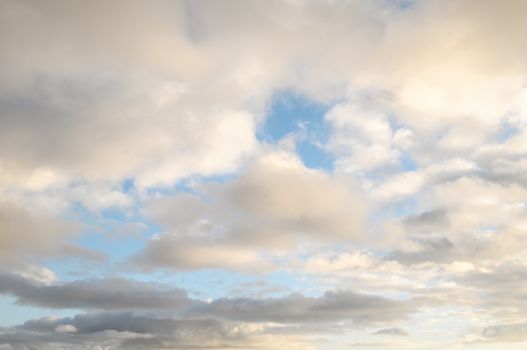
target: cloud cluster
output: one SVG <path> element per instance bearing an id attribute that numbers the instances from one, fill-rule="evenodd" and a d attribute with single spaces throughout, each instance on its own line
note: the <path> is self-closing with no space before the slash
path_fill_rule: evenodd
<path id="1" fill-rule="evenodd" d="M 249 270 L 267 265 L 262 255 L 273 253 L 280 255 L 293 250 L 302 243 L 313 241 L 326 244 L 336 241 L 344 242 L 362 238 L 365 209 L 356 190 L 350 185 L 321 171 L 307 168 L 292 154 L 278 151 L 262 155 L 246 167 L 236 179 L 220 184 L 206 184 L 198 187 L 195 194 L 183 193 L 154 200 L 150 203 L 148 211 L 154 220 L 162 225 L 166 232 L 152 238 L 145 249 L 133 260 L 144 268 L 163 267 L 176 270 L 221 267 Z"/>
<path id="2" fill-rule="evenodd" d="M 57 218 L 46 213 L 31 211 L 11 202 L 0 202 L 0 262 L 5 266 L 23 266 L 30 262 L 37 262 L 45 258 L 54 256 L 71 257 L 92 260 L 103 260 L 104 256 L 98 252 L 67 242 L 72 236 L 80 231 L 80 225 Z"/>
<path id="3" fill-rule="evenodd" d="M 346 334 L 345 346 L 398 347 L 382 339 L 404 334 L 409 347 L 433 348 L 432 342 L 445 339 L 452 345 L 527 341 L 524 276 L 527 263 L 527 93 L 526 1 L 512 0 L 503 3 L 490 0 L 367 1 L 239 0 L 195 1 L 4 1 L 0 2 L 0 265 L 0 291 L 22 305 L 94 312 L 67 318 L 34 320 L 0 330 L 0 349 L 167 349 L 224 348 L 287 349 L 339 348 L 333 334 L 363 327 L 365 334 Z M 287 279 L 286 294 L 263 297 L 216 295 L 208 301 L 191 298 L 185 288 L 110 276 L 124 265 L 94 272 L 98 279 L 56 282 L 54 277 L 72 272 L 63 258 L 105 259 L 88 247 L 101 245 L 92 241 L 95 221 L 110 218 L 117 226 L 138 223 L 145 228 L 131 247 L 116 246 L 108 264 L 124 257 L 127 272 L 149 273 L 158 269 L 178 277 L 201 270 L 259 276 L 264 279 Z M 314 170 L 303 164 L 303 153 L 291 134 L 272 145 L 264 127 L 275 95 L 286 90 L 327 107 L 319 125 L 327 128 L 324 142 L 309 140 L 310 129 L 304 141 L 323 153 L 330 166 Z M 317 327 L 326 344 L 305 334 Z M 87 227 L 83 240 L 74 238 Z"/>
<path id="4" fill-rule="evenodd" d="M 3 272 L 0 276 L 1 285 L 0 292 L 17 297 L 16 303 L 51 308 L 101 310 L 124 310 L 168 312 L 172 314 L 182 314 L 190 318 L 218 318 L 236 321 L 286 323 L 334 322 L 341 320 L 350 320 L 357 324 L 383 324 L 403 319 L 422 305 L 423 300 L 392 300 L 380 296 L 359 294 L 347 291 L 339 292 L 327 292 L 319 297 L 309 297 L 299 294 L 293 294 L 283 297 L 265 299 L 245 298 L 222 298 L 210 301 L 203 301 L 189 298 L 185 290 L 178 288 L 125 279 L 111 279 L 83 280 L 61 283 L 46 284 L 20 275 Z"/>
<path id="5" fill-rule="evenodd" d="M 232 349 L 247 346 L 257 349 L 266 349 L 285 345 L 293 349 L 313 349 L 308 340 L 300 336 L 285 337 L 268 331 L 266 325 L 259 325 L 253 326 L 241 323 L 225 322 L 213 319 L 193 320 L 179 320 L 136 315 L 129 313 L 100 313 L 96 314 L 81 314 L 72 318 L 52 319 L 47 318 L 31 320 L 21 325 L 0 330 L 0 348 L 17 350 L 37 348 L 42 349 L 76 349 L 80 350 L 117 349 L 208 349 L 212 348 L 225 349 Z"/>
<path id="6" fill-rule="evenodd" d="M 350 322 L 357 327 L 373 327 L 377 325 L 388 325 L 405 319 L 425 304 L 420 300 L 395 300 L 373 295 L 360 294 L 347 291 L 328 292 L 318 297 L 309 297 L 299 294 L 294 294 L 284 297 L 264 299 L 244 298 L 222 298 L 210 301 L 203 301 L 189 298 L 184 290 L 125 279 L 107 279 L 65 282 L 42 283 L 27 277 L 4 272 L 0 276 L 0 293 L 16 296 L 17 303 L 48 308 L 58 308 L 115 311 L 82 314 L 69 318 L 45 318 L 28 321 L 21 325 L 0 329 L 0 346 L 9 349 L 24 349 L 38 346 L 46 349 L 67 348 L 90 349 L 105 346 L 111 349 L 131 348 L 145 349 L 174 347 L 184 349 L 198 347 L 208 348 L 215 347 L 228 349 L 246 346 L 257 348 L 268 348 L 279 344 L 308 349 L 312 340 L 301 331 L 305 326 L 308 330 L 314 325 L 332 324 L 344 321 Z"/>
<path id="7" fill-rule="evenodd" d="M 169 288 L 143 282 L 114 278 L 74 281 L 61 284 L 48 284 L 33 280 L 29 278 L 8 272 L 1 272 L 0 277 L 0 293 L 6 293 L 17 297 L 17 303 L 50 308 L 78 308 L 108 310 L 137 309 L 150 309 L 154 310 L 175 309 L 185 306 L 189 303 L 186 291 L 175 288 Z"/>

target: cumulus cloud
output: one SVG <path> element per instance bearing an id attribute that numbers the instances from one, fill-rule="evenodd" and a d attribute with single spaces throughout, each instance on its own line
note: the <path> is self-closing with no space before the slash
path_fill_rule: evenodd
<path id="1" fill-rule="evenodd" d="M 111 77 L 103 77 L 92 83 L 87 83 L 91 78 L 80 78 L 72 82 L 61 83 L 53 81 L 12 96 L 4 96 L 2 106 L 2 149 L 6 151 L 1 155 L 3 167 L 12 178 L 20 178 L 33 184 L 30 188 L 43 187 L 56 181 L 84 179 L 91 180 L 117 180 L 129 177 L 137 178 L 137 186 L 171 185 L 175 180 L 197 173 L 208 174 L 231 170 L 242 155 L 254 148 L 254 119 L 248 112 L 228 106 L 213 106 L 208 110 L 200 106 L 197 111 L 184 100 L 184 91 L 175 96 L 163 97 L 169 100 L 160 105 L 157 99 L 167 91 L 172 94 L 169 82 L 133 82 Z M 43 166 L 46 173 L 58 174 L 63 178 L 45 179 L 43 174 L 35 174 Z"/>
<path id="2" fill-rule="evenodd" d="M 99 260 L 105 258 L 100 253 L 69 243 L 74 234 L 79 232 L 80 228 L 78 224 L 59 219 L 42 212 L 33 212 L 10 202 L 0 202 L 0 262 L 7 266 L 23 266 L 30 262 L 35 262 L 47 257 L 60 256 Z"/>
<path id="3" fill-rule="evenodd" d="M 357 173 L 362 173 L 374 170 L 381 167 L 386 168 L 395 167 L 399 164 L 402 150 L 408 147 L 411 142 L 412 134 L 411 130 L 403 127 L 393 130 L 387 113 L 368 106 L 361 106 L 361 101 L 338 104 L 323 117 L 333 127 L 330 148 L 337 156 L 336 166 L 338 171 Z"/>
<path id="4" fill-rule="evenodd" d="M 383 230 L 390 231 L 393 236 L 401 238 L 399 242 L 390 241 L 393 252 L 390 257 L 405 263 L 418 263 L 427 261 L 444 262 L 464 261 L 483 262 L 499 262 L 509 258 L 522 256 L 524 252 L 525 213 L 523 196 L 526 189 L 518 184 L 503 184 L 482 178 L 477 175 L 464 175 L 460 177 L 445 178 L 425 188 L 414 200 L 420 200 L 421 204 L 427 210 L 385 222 Z"/>
<path id="5" fill-rule="evenodd" d="M 120 193 L 120 181 L 132 178 L 136 187 L 142 189 L 154 186 L 170 186 L 182 178 L 195 174 L 209 175 L 234 170 L 241 158 L 255 148 L 256 111 L 238 94 L 240 85 L 229 81 L 219 84 L 207 83 L 209 79 L 221 81 L 219 67 L 210 67 L 212 62 L 204 59 L 210 54 L 206 48 L 198 53 L 187 32 L 186 5 L 182 3 L 156 2 L 147 9 L 137 4 L 74 3 L 65 5 L 55 2 L 44 5 L 37 2 L 8 2 L 2 3 L 2 33 L 10 33 L 8 37 L 2 36 L 2 51 L 8 54 L 2 58 L 0 113 L 0 168 L 2 172 L 0 189 L 16 199 L 46 195 L 46 203 L 63 198 L 67 203 L 80 202 L 90 209 L 130 205 L 130 198 Z M 48 42 L 45 48 L 41 47 L 42 42 Z M 34 57 L 28 61 L 22 57 Z"/>
<path id="6" fill-rule="evenodd" d="M 445 127 L 449 130 L 442 136 L 431 134 L 440 148 L 465 150 L 482 141 L 496 128 L 504 115 L 521 107 L 523 92 L 521 75 L 525 68 L 521 60 L 514 59 L 522 49 L 512 41 L 521 22 L 515 22 L 524 5 L 521 1 L 514 1 L 504 10 L 487 1 L 474 12 L 468 2 L 415 2 L 404 11 L 395 4 L 352 2 L 333 6 L 306 2 L 271 2 L 264 6 L 255 2 L 229 2 L 198 4 L 159 1 L 144 8 L 138 4 L 72 4 L 68 5 L 4 2 L 6 32 L 14 33 L 4 40 L 5 63 L 2 72 L 6 79 L 3 107 L 6 127 L 2 138 L 11 151 L 2 155 L 11 170 L 22 169 L 35 170 L 39 158 L 52 170 L 83 177 L 108 178 L 137 177 L 141 185 L 165 185 L 193 173 L 214 173 L 228 170 L 243 153 L 254 146 L 254 119 L 249 112 L 261 110 L 273 89 L 292 86 L 314 97 L 323 96 L 322 91 L 340 90 L 337 96 L 355 95 L 363 90 L 381 92 L 381 104 L 395 112 L 400 120 L 410 125 L 390 141 L 386 140 L 387 124 L 384 116 L 358 115 L 348 121 L 349 126 L 360 123 L 371 139 L 355 145 L 350 167 L 392 161 L 398 152 L 388 146 L 406 131 Z M 505 26 L 483 40 L 490 21 L 504 21 L 507 16 L 519 26 Z M 433 21 L 436 11 L 446 14 L 442 21 Z M 338 128 L 335 140 L 341 139 L 343 128 Z M 489 18 L 488 13 L 500 13 L 498 17 Z M 238 13 L 244 13 L 247 20 L 240 20 Z M 35 114 L 47 117 L 33 121 Z M 20 56 L 38 58 L 21 61 Z M 100 165 L 112 163 L 111 170 Z M 48 42 L 43 50 L 38 42 Z M 363 152 L 376 155 L 364 158 Z M 160 73 L 171 78 L 160 79 Z M 501 35 L 509 40 L 497 40 Z M 390 63 L 380 57 L 390 57 Z"/>
<path id="7" fill-rule="evenodd" d="M 447 338 L 459 344 L 460 335 L 481 328 L 476 339 L 508 343 L 525 339 L 524 268 L 526 264 L 527 112 L 525 23 L 526 1 L 510 0 L 505 4 L 490 0 L 428 1 L 198 1 L 109 2 L 7 1 L 0 2 L 0 263 L 6 270 L 0 274 L 0 290 L 20 303 L 39 307 L 180 312 L 183 318 L 129 313 L 80 315 L 74 318 L 37 320 L 0 330 L 0 349 L 197 348 L 316 348 L 314 344 L 292 331 L 297 323 L 339 322 L 342 329 L 349 325 L 382 328 L 375 333 L 386 336 L 401 334 L 403 327 L 425 338 Z M 127 267 L 145 272 L 160 268 L 171 272 L 215 268 L 263 274 L 284 269 L 310 291 L 346 286 L 357 292 L 329 292 L 318 297 L 295 293 L 265 299 L 214 297 L 208 302 L 188 298 L 185 289 L 119 278 L 59 282 L 48 267 L 34 268 L 49 258 L 76 257 L 102 259 L 101 255 L 73 243 L 79 227 L 71 217 L 89 226 L 100 217 L 142 223 L 143 233 Z M 273 96 L 284 89 L 325 105 L 328 111 L 321 121 L 328 129 L 327 142 L 315 145 L 330 154 L 327 170 L 308 169 L 293 151 L 281 152 L 261 141 Z M 418 307 L 425 296 L 442 301 L 423 310 Z M 359 346 L 397 346 L 358 340 L 344 343 Z M 270 321 L 288 325 L 285 329 L 261 325 Z M 94 246 L 88 237 L 83 245 Z"/>
<path id="8" fill-rule="evenodd" d="M 259 263 L 265 265 L 261 254 L 272 252 L 288 252 L 304 241 L 330 242 L 334 240 L 344 242 L 363 238 L 362 226 L 365 219 L 365 206 L 361 203 L 359 194 L 353 187 L 323 171 L 306 168 L 297 158 L 288 153 L 272 152 L 257 159 L 243 170 L 236 179 L 219 184 L 211 184 L 198 187 L 196 195 L 184 193 L 168 198 L 152 200 L 148 213 L 168 231 L 154 237 L 134 261 L 146 267 L 165 267 L 177 270 L 224 266 L 246 270 Z"/>

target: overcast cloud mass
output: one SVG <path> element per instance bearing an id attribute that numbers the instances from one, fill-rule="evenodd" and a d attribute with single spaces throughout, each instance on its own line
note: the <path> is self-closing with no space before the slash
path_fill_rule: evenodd
<path id="1" fill-rule="evenodd" d="M 525 349 L 527 341 L 527 2 L 522 0 L 336 0 L 58 1 L 2 0 L 0 8 L 0 350 L 241 349 L 341 350 L 346 349 Z"/>

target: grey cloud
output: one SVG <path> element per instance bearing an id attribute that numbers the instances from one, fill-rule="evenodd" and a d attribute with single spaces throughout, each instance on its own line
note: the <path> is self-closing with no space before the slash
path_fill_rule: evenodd
<path id="1" fill-rule="evenodd" d="M 512 262 L 506 262 L 482 271 L 470 271 L 459 276 L 454 279 L 458 284 L 468 287 L 477 292 L 472 302 L 490 314 L 495 316 L 510 317 L 518 317 L 522 318 L 527 310 L 527 288 L 524 283 L 527 278 L 527 269 L 524 265 Z"/>
<path id="2" fill-rule="evenodd" d="M 382 329 L 377 331 L 372 334 L 375 335 L 386 335 L 403 336 L 407 336 L 408 334 L 404 329 L 398 328 L 388 328 L 386 329 Z"/>
<path id="3" fill-rule="evenodd" d="M 447 236 L 435 235 L 425 239 L 414 239 L 415 236 L 410 238 L 411 242 L 416 246 L 411 249 L 399 249 L 392 251 L 386 255 L 386 260 L 394 260 L 406 265 L 418 264 L 426 262 L 445 263 L 451 263 L 455 261 L 480 262 L 487 262 L 491 261 L 500 262 L 511 256 L 515 256 L 520 254 L 524 251 L 525 237 L 522 229 L 507 228 L 498 230 L 491 234 L 467 232 L 459 233 L 452 232 Z"/>
<path id="4" fill-rule="evenodd" d="M 504 186 L 508 186 L 516 184 L 527 188 L 527 182 L 525 164 L 525 159 L 527 159 L 527 149 L 524 142 L 526 130 L 524 126 L 509 126 L 509 128 L 517 129 L 515 133 L 509 138 L 497 143 L 490 143 L 480 148 L 474 156 L 475 160 L 479 166 L 483 169 L 482 176 L 485 180 L 498 183 Z"/>
<path id="5" fill-rule="evenodd" d="M 168 318 L 162 318 L 145 315 L 135 314 L 129 312 L 125 313 L 106 313 L 80 314 L 70 318 L 55 319 L 45 318 L 27 321 L 23 324 L 17 327 L 17 329 L 41 333 L 52 332 L 60 332 L 61 326 L 72 326 L 71 333 L 88 334 L 106 331 L 129 332 L 141 334 L 171 334 L 181 329 L 187 328 L 204 329 L 216 329 L 220 331 L 225 322 L 212 319 L 186 320 L 180 320 Z M 226 335 L 226 329 L 223 333 Z"/>
<path id="6" fill-rule="evenodd" d="M 436 209 L 433 210 L 422 212 L 418 214 L 408 216 L 403 219 L 403 223 L 408 229 L 412 229 L 421 232 L 436 232 L 443 229 L 448 226 L 448 217 L 446 209 Z"/>
<path id="7" fill-rule="evenodd" d="M 515 290 L 521 290 L 523 280 L 527 278 L 527 267 L 521 264 L 517 264 L 509 262 L 501 264 L 491 270 L 469 272 L 462 276 L 462 281 L 471 285 L 487 289 L 493 284 L 500 288 L 508 289 L 512 291 Z"/>
<path id="8" fill-rule="evenodd" d="M 527 323 L 516 323 L 514 324 L 503 324 L 490 326 L 483 329 L 481 333 L 485 341 L 494 342 L 524 342 L 527 338 Z"/>
<path id="9" fill-rule="evenodd" d="M 416 310 L 421 306 L 421 302 L 417 300 L 393 300 L 378 296 L 358 294 L 351 292 L 327 292 L 319 297 L 307 297 L 300 294 L 293 294 L 283 298 L 257 299 L 243 298 L 219 299 L 207 304 L 196 305 L 189 310 L 189 314 L 210 317 L 214 316 L 228 319 L 255 322 L 301 323 L 308 322 L 328 322 L 342 320 L 350 320 L 357 324 L 368 325 L 385 323 L 403 319 Z"/>
<path id="10" fill-rule="evenodd" d="M 67 282 L 59 284 L 46 285 L 12 273 L 2 272 L 0 276 L 0 293 L 7 293 L 16 297 L 18 303 L 50 308 L 79 308 L 112 310 L 125 309 L 169 309 L 173 310 L 186 306 L 189 302 L 186 291 L 176 288 L 170 288 L 149 283 L 123 279 L 99 279 Z"/>
<path id="11" fill-rule="evenodd" d="M 244 329 L 243 325 L 211 319 L 191 320 L 180 320 L 125 313 L 99 313 L 95 314 L 81 314 L 71 318 L 53 319 L 46 318 L 28 321 L 18 326 L 0 329 L 0 345 L 14 350 L 41 349 L 77 349 L 81 350 L 112 349 L 186 349 L 214 348 L 222 346 L 229 349 L 251 344 L 247 342 L 251 333 L 249 329 Z"/>
<path id="12" fill-rule="evenodd" d="M 249 348 L 254 349 L 272 349 L 286 345 L 288 349 L 301 350 L 312 349 L 313 339 L 307 335 L 329 332 L 342 332 L 342 327 L 334 328 L 315 328 L 309 325 L 302 327 L 278 327 L 264 323 L 253 326 L 247 323 L 223 320 L 215 318 L 179 319 L 132 313 L 104 313 L 79 314 L 73 317 L 59 318 L 45 318 L 30 320 L 20 325 L 0 329 L 0 349 L 24 350 L 35 349 L 55 350 L 60 349 L 90 350 L 107 349 L 210 349 L 214 348 L 229 349 Z"/>
<path id="13" fill-rule="evenodd" d="M 13 203 L 0 201 L 0 261 L 4 266 L 23 265 L 48 257 L 76 257 L 91 260 L 99 261 L 105 258 L 102 254 L 73 244 L 68 242 L 80 231 L 80 224 L 63 220 L 44 213 L 35 213 Z"/>
<path id="14" fill-rule="evenodd" d="M 430 262 L 444 262 L 452 260 L 453 254 L 455 247 L 453 243 L 448 239 L 443 237 L 444 238 L 415 240 L 417 243 L 421 245 L 421 249 L 417 251 L 406 251 L 402 250 L 391 252 L 387 257 L 388 260 L 394 260 L 404 264 L 415 264 L 429 261 Z"/>
<path id="15" fill-rule="evenodd" d="M 290 323 L 320 323 L 347 320 L 363 325 L 379 324 L 404 319 L 411 313 L 416 312 L 424 302 L 416 299 L 402 300 L 395 300 L 373 295 L 358 294 L 349 291 L 335 292 L 327 292 L 319 297 L 308 297 L 297 293 L 285 297 L 264 299 L 248 298 L 221 298 L 209 302 L 205 302 L 188 298 L 185 290 L 124 279 L 104 279 L 66 282 L 48 285 L 9 273 L 1 273 L 0 278 L 0 292 L 15 296 L 18 303 L 49 308 L 69 308 L 119 310 L 147 310 L 184 315 L 188 318 L 217 318 L 235 321 Z"/>

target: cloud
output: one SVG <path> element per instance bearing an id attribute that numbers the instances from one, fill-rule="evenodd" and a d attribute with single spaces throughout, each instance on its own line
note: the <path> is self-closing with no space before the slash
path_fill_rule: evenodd
<path id="1" fill-rule="evenodd" d="M 0 262 L 5 268 L 0 289 L 22 304 L 42 307 L 148 311 L 154 314 L 91 314 L 1 330 L 2 348 L 84 349 L 117 348 L 313 348 L 317 346 L 280 328 L 261 324 L 277 322 L 291 331 L 295 325 L 320 322 L 369 327 L 392 322 L 426 338 L 458 339 L 471 329 L 486 329 L 480 339 L 523 340 L 525 306 L 523 285 L 526 241 L 527 119 L 525 1 L 511 0 L 504 4 L 489 0 L 473 1 L 259 1 L 49 2 L 7 0 L 0 3 L 0 189 Z M 51 269 L 30 267 L 58 257 L 103 258 L 95 252 L 72 243 L 80 226 L 66 219 L 75 216 L 92 228 L 95 220 L 117 217 L 117 225 L 126 229 L 128 221 L 143 222 L 145 244 L 129 261 L 128 269 L 181 271 L 224 268 L 275 280 L 283 277 L 265 273 L 285 270 L 296 288 L 320 291 L 352 288 L 355 292 L 329 292 L 318 297 L 299 294 L 262 299 L 216 297 L 209 302 L 190 299 L 183 289 L 119 278 L 58 282 Z M 260 138 L 274 93 L 287 90 L 328 107 L 323 122 L 330 132 L 324 148 L 334 161 L 330 171 L 307 169 L 293 152 L 280 152 Z M 425 297 L 441 300 L 424 311 L 418 307 Z M 161 310 L 188 315 L 188 320 L 155 313 Z M 394 324 L 383 324 L 380 334 L 398 333 Z"/>
<path id="2" fill-rule="evenodd" d="M 410 229 L 415 230 L 419 232 L 424 232 L 428 231 L 439 230 L 443 228 L 448 227 L 448 217 L 446 211 L 443 209 L 436 209 L 428 211 L 406 217 L 403 220 L 404 225 Z"/>
<path id="3" fill-rule="evenodd" d="M 408 334 L 406 331 L 400 328 L 388 328 L 386 329 L 382 329 L 377 331 L 372 334 L 377 335 L 386 335 L 403 336 L 407 336 Z"/>
<path id="4" fill-rule="evenodd" d="M 523 323 L 517 324 L 507 324 L 495 325 L 484 328 L 482 332 L 483 341 L 494 342 L 524 342 L 527 338 L 527 324 Z"/>
<path id="5" fill-rule="evenodd" d="M 416 263 L 427 261 L 440 262 L 466 261 L 473 262 L 499 262 L 514 256 L 520 256 L 524 250 L 525 213 L 522 196 L 525 190 L 520 184 L 506 185 L 483 179 L 476 175 L 465 175 L 460 177 L 447 178 L 425 188 L 414 200 L 419 200 L 421 207 L 430 208 L 419 214 L 413 214 L 385 222 L 383 229 L 402 239 L 398 242 L 390 240 L 392 253 L 391 257 L 401 262 Z M 431 213 L 442 213 L 432 221 Z"/>
<path id="6" fill-rule="evenodd" d="M 366 213 L 366 208 L 359 200 L 360 196 L 352 187 L 322 171 L 307 168 L 295 157 L 288 153 L 272 152 L 258 158 L 246 167 L 237 178 L 220 183 L 196 187 L 198 195 L 183 193 L 172 197 L 153 200 L 149 207 L 149 214 L 168 232 L 156 236 L 149 242 L 145 250 L 134 259 L 136 263 L 147 268 L 164 267 L 171 269 L 195 269 L 211 267 L 225 267 L 241 269 L 249 269 L 257 264 L 265 264 L 262 256 L 267 253 L 290 251 L 305 241 L 324 242 L 335 240 L 344 242 L 359 239 L 363 236 L 361 229 Z"/>
<path id="7" fill-rule="evenodd" d="M 219 299 L 208 304 L 198 305 L 190 310 L 194 315 L 215 316 L 227 319 L 257 322 L 297 323 L 338 321 L 339 320 L 350 320 L 354 323 L 361 325 L 367 325 L 382 324 L 404 319 L 421 305 L 419 300 L 391 300 L 380 296 L 358 294 L 351 292 L 327 292 L 323 295 L 316 298 L 295 294 L 282 298 L 256 300 L 247 298 Z"/>
<path id="8" fill-rule="evenodd" d="M 5 169 L 12 178 L 28 179 L 35 182 L 34 175 L 43 165 L 46 172 L 60 175 L 63 180 L 115 181 L 130 177 L 135 178 L 138 186 L 170 185 L 177 180 L 195 173 L 210 174 L 233 169 L 238 159 L 254 147 L 254 120 L 250 113 L 232 106 L 217 106 L 207 110 L 202 107 L 194 107 L 185 101 L 185 92 L 166 97 L 168 101 L 161 105 L 156 101 L 160 95 L 170 93 L 170 82 L 141 82 L 125 81 L 120 77 L 95 77 L 79 77 L 62 83 L 51 80 L 28 90 L 4 96 L 0 102 L 3 112 L 2 117 L 1 146 L 5 151 L 0 154 Z M 110 170 L 103 164 L 112 164 Z"/>
<path id="9" fill-rule="evenodd" d="M 158 310 L 169 309 L 174 310 L 186 306 L 190 301 L 185 290 L 130 280 L 114 278 L 75 281 L 63 283 L 44 284 L 33 279 L 3 271 L 0 275 L 0 292 L 15 296 L 19 304 L 38 306 L 48 308 L 79 308 L 112 310 L 133 309 L 147 309 Z"/>
<path id="10" fill-rule="evenodd" d="M 420 248 L 416 251 L 396 251 L 392 252 L 388 259 L 408 264 L 427 262 L 431 261 L 434 262 L 443 262 L 452 260 L 453 258 L 455 246 L 451 241 L 446 238 L 439 238 L 437 239 L 432 239 L 420 240 L 416 242 Z"/>
<path id="11" fill-rule="evenodd" d="M 412 133 L 408 128 L 401 128 L 393 130 L 387 112 L 377 110 L 371 106 L 362 106 L 360 101 L 337 104 L 324 116 L 325 121 L 331 125 L 333 130 L 329 147 L 337 157 L 336 165 L 337 171 L 356 173 L 362 173 L 375 170 L 379 168 L 392 168 L 397 166 L 402 155 L 401 151 L 411 143 Z"/>
<path id="12" fill-rule="evenodd" d="M 286 324 L 324 323 L 348 320 L 355 324 L 368 326 L 378 324 L 383 324 L 404 319 L 411 313 L 415 312 L 423 304 L 423 300 L 396 300 L 373 295 L 360 294 L 349 291 L 328 292 L 318 297 L 309 297 L 296 293 L 285 297 L 263 299 L 253 298 L 221 298 L 207 302 L 188 298 L 187 292 L 183 289 L 124 279 L 98 279 L 46 284 L 22 276 L 4 272 L 0 276 L 0 292 L 16 297 L 17 303 L 48 308 L 64 308 L 68 309 L 149 311 L 183 316 L 187 319 L 217 318 L 227 320 L 249 322 L 268 322 Z M 52 329 L 62 325 L 53 323 Z M 75 329 L 82 330 L 79 326 L 74 324 Z"/>
<path id="13" fill-rule="evenodd" d="M 7 37 L 2 35 L 2 51 L 7 53 L 2 59 L 0 93 L 0 167 L 2 171 L 0 190 L 19 201 L 23 199 L 30 203 L 36 199 L 63 209 L 78 201 L 91 210 L 130 206 L 133 199 L 121 192 L 121 181 L 132 179 L 133 186 L 142 190 L 152 187 L 169 187 L 179 180 L 195 174 L 210 175 L 234 171 L 244 157 L 256 148 L 256 111 L 239 93 L 240 85 L 217 77 L 224 65 L 211 65 L 209 49 L 196 47 L 187 31 L 186 5 L 182 2 L 159 2 L 147 6 L 121 3 L 110 5 L 100 2 L 62 5 L 56 1 L 45 5 L 30 1 L 20 3 L 9 1 L 2 4 L 2 33 L 11 33 Z"/>
<path id="14" fill-rule="evenodd" d="M 72 257 L 93 260 L 100 260 L 105 258 L 101 254 L 68 242 L 81 230 L 79 224 L 55 218 L 46 213 L 30 211 L 13 203 L 0 201 L 0 261 L 7 266 L 22 266 L 49 257 Z"/>
<path id="15" fill-rule="evenodd" d="M 27 176 L 43 162 L 49 169 L 75 178 L 120 179 L 133 176 L 141 186 L 167 186 L 184 177 L 196 173 L 211 174 L 231 170 L 243 155 L 254 148 L 255 124 L 274 90 L 290 86 L 314 98 L 370 96 L 370 105 L 378 104 L 385 113 L 358 113 L 336 129 L 333 141 L 342 148 L 345 133 L 359 122 L 368 140 L 354 143 L 353 156 L 336 162 L 350 169 L 392 162 L 398 157 L 399 136 L 418 131 L 431 136 L 413 148 L 418 151 L 431 140 L 442 150 L 471 149 L 491 135 L 505 114 L 521 105 L 523 90 L 521 75 L 525 70 L 523 60 L 516 58 L 525 51 L 514 42 L 523 26 L 517 15 L 524 7 L 521 1 L 513 1 L 505 9 L 487 1 L 475 12 L 468 2 L 415 2 L 406 8 L 387 2 L 326 4 L 272 1 L 264 6 L 255 2 L 227 2 L 199 4 L 160 1 L 147 5 L 95 2 L 90 4 L 44 5 L 34 2 L 5 2 L 3 12 L 12 15 L 3 22 L 10 36 L 2 40 L 4 56 L 3 140 L 10 150 L 1 154 L 11 173 Z M 407 126 L 385 139 L 390 132 L 387 117 L 392 113 Z M 490 34 L 487 29 L 494 23 L 515 23 Z M 438 11 L 449 15 L 433 21 Z M 443 135 L 433 134 L 444 127 L 448 129 Z M 489 17 L 488 13 L 499 13 L 499 17 Z"/>
<path id="16" fill-rule="evenodd" d="M 258 349 L 266 349 L 281 345 L 286 345 L 292 349 L 313 349 L 308 339 L 298 336 L 292 335 L 288 337 L 267 332 L 268 325 L 251 326 L 246 324 L 229 322 L 213 319 L 189 320 L 180 320 L 139 315 L 128 313 L 98 313 L 96 314 L 80 314 L 70 318 L 55 319 L 45 318 L 28 321 L 21 325 L 0 330 L 0 344 L 8 349 L 25 349 L 29 348 L 50 349 L 77 349 L 82 350 L 103 349 L 164 349 L 168 348 L 187 349 L 203 349 L 212 348 L 233 349 L 241 347 L 248 347 Z M 69 331 L 60 331 L 65 329 Z"/>
<path id="17" fill-rule="evenodd" d="M 324 331 L 324 326 L 318 330 L 313 325 L 335 324 L 342 321 L 350 321 L 354 327 L 371 327 L 403 320 L 423 306 L 420 300 L 393 300 L 378 296 L 353 293 L 348 291 L 328 292 L 318 297 L 307 297 L 296 293 L 285 297 L 264 299 L 246 298 L 221 298 L 207 302 L 189 299 L 183 290 L 123 279 L 104 279 L 45 284 L 23 277 L 3 272 L 1 279 L 2 292 L 14 295 L 19 303 L 49 308 L 101 309 L 117 311 L 81 314 L 65 318 L 44 318 L 27 321 L 21 325 L 0 329 L 0 345 L 12 349 L 22 349 L 36 347 L 47 349 L 65 348 L 76 349 L 90 349 L 99 346 L 111 349 L 194 348 L 204 348 L 219 347 L 227 349 L 243 347 L 262 349 L 286 344 L 293 349 L 312 349 L 317 334 Z"/>
<path id="18" fill-rule="evenodd" d="M 492 317 L 501 319 L 505 318 L 512 322 L 522 322 L 524 319 L 524 314 L 527 310 L 527 304 L 524 299 L 527 295 L 527 290 L 521 281 L 527 276 L 527 267 L 511 259 L 503 263 L 478 269 L 470 270 L 458 276 L 454 279 L 459 285 L 467 287 L 478 292 L 472 301 L 476 306 L 480 308 L 482 313 L 490 314 Z"/>

